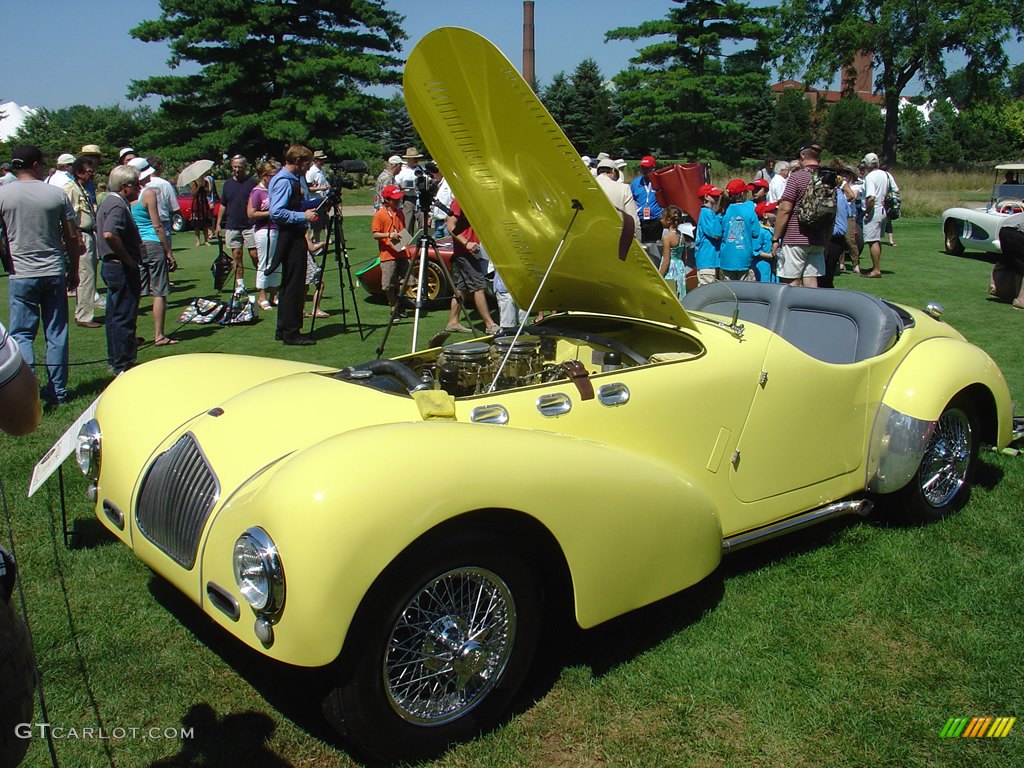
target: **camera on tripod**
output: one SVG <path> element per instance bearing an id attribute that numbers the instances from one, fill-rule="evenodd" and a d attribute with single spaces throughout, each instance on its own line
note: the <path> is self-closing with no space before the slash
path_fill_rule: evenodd
<path id="1" fill-rule="evenodd" d="M 340 170 L 337 168 L 332 168 L 332 172 L 329 178 L 331 189 L 330 196 L 338 195 L 330 204 L 336 203 L 340 197 L 340 191 L 342 188 L 347 189 L 354 189 L 358 187 L 358 182 L 347 174 L 360 174 L 365 173 L 368 167 L 364 161 L 360 160 L 343 160 L 340 164 Z"/>

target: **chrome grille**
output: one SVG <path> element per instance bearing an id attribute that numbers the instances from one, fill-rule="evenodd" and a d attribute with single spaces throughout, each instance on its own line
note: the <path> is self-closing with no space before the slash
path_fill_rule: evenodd
<path id="1" fill-rule="evenodd" d="M 219 495 L 219 483 L 193 435 L 187 432 L 175 444 L 152 463 L 143 480 L 135 512 L 138 527 L 145 537 L 185 568 L 191 569 L 195 562 L 199 540 L 206 521 Z"/>

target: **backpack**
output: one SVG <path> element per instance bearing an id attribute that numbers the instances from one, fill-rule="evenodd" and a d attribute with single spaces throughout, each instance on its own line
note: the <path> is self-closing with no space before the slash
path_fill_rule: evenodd
<path id="1" fill-rule="evenodd" d="M 822 229 L 833 226 L 837 210 L 836 190 L 824 180 L 818 169 L 815 169 L 801 199 L 795 207 L 795 214 L 799 223 L 805 228 L 816 229 Z"/>
<path id="2" fill-rule="evenodd" d="M 889 219 L 894 220 L 900 218 L 901 212 L 901 197 L 899 192 L 894 186 L 894 182 L 890 174 L 889 177 L 889 190 L 883 201 L 883 206 Z"/>

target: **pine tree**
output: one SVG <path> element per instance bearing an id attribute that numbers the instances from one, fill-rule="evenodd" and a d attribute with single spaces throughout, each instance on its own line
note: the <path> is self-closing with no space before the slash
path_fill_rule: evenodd
<path id="1" fill-rule="evenodd" d="M 776 104 L 768 142 L 768 149 L 779 157 L 796 158 L 801 144 L 812 137 L 811 106 L 800 90 L 791 89 L 782 92 Z"/>
<path id="2" fill-rule="evenodd" d="M 570 105 L 573 90 L 571 82 L 564 72 L 558 72 L 553 78 L 550 84 L 540 90 L 540 99 L 557 124 L 564 126 L 570 111 Z"/>
<path id="3" fill-rule="evenodd" d="M 199 73 L 188 75 L 163 75 L 132 82 L 128 96 L 135 98 L 157 95 L 163 97 L 154 141 L 181 146 L 196 156 L 240 152 L 256 156 L 269 152 L 278 156 L 289 142 L 303 142 L 341 156 L 368 150 L 364 141 L 352 138 L 355 129 L 382 116 L 384 100 L 365 92 L 366 87 L 399 83 L 399 44 L 405 37 L 398 13 L 384 9 L 384 0 L 305 0 L 301 2 L 286 0 L 160 0 L 161 18 L 140 23 L 130 34 L 144 42 L 166 41 L 170 44 L 172 69 L 188 60 L 201 65 Z"/>
<path id="4" fill-rule="evenodd" d="M 921 111 L 912 104 L 905 104 L 901 110 L 899 121 L 899 139 L 897 155 L 897 160 L 900 165 L 918 168 L 925 167 L 929 163 L 928 138 L 927 124 Z"/>
<path id="5" fill-rule="evenodd" d="M 674 0 L 666 18 L 606 32 L 606 40 L 651 40 L 631 61 L 631 66 L 614 78 L 625 123 L 632 136 L 631 153 L 659 152 L 679 156 L 697 156 L 710 153 L 729 163 L 737 163 L 745 152 L 760 154 L 760 137 L 749 129 L 750 116 L 767 104 L 769 50 L 773 32 L 765 22 L 767 9 L 755 9 L 737 0 Z"/>
<path id="6" fill-rule="evenodd" d="M 878 107 L 868 103 L 856 96 L 850 95 L 842 98 L 828 109 L 825 121 L 823 136 L 824 145 L 831 153 L 850 158 L 859 158 L 868 152 L 878 152 L 882 141 L 884 122 Z"/>

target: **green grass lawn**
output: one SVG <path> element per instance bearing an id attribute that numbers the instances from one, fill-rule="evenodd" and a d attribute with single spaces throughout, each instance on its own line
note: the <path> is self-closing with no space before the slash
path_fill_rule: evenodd
<path id="1" fill-rule="evenodd" d="M 717 573 L 696 588 L 559 644 L 537 678 L 537 701 L 502 729 L 450 751 L 436 766 L 1024 766 L 1024 723 L 1003 739 L 947 739 L 938 736 L 950 716 L 1024 716 L 1024 632 L 1020 615 L 1024 549 L 1020 496 L 1024 483 L 1024 458 L 985 453 L 969 507 L 940 524 L 911 529 L 845 521 L 732 555 Z M 46 413 L 41 428 L 29 438 L 0 437 L 2 473 L 51 724 L 66 729 L 192 728 L 193 739 L 63 738 L 55 743 L 62 766 L 352 766 L 320 718 L 314 695 L 319 675 L 273 665 L 229 638 L 102 530 L 84 496 L 85 482 L 70 461 L 64 471 L 68 520 L 82 542 L 75 550 L 63 547 L 57 477 L 30 500 L 25 497 L 30 471 L 39 458 L 108 382 L 103 331 L 71 327 L 71 403 Z M 990 258 L 944 256 L 940 221 L 932 218 L 896 221 L 897 248 L 884 248 L 881 281 L 841 275 L 837 287 L 862 289 L 918 308 L 933 299 L 945 304 L 947 320 L 996 358 L 1018 400 L 1024 393 L 1023 314 L 986 297 Z M 273 341 L 273 315 L 248 328 L 189 326 L 175 331 L 179 346 L 141 349 L 140 360 L 189 352 L 233 352 L 344 365 L 372 358 L 381 340 L 386 311 L 356 286 L 356 303 L 367 337 L 361 341 L 347 284 L 348 333 L 342 327 L 337 268 L 327 273 L 329 319 L 316 325 L 316 347 L 285 347 Z M 193 297 L 213 294 L 208 267 L 216 248 L 181 247 L 170 314 L 175 317 Z M 345 220 L 353 271 L 375 255 L 366 217 Z M 250 441 L 274 440 L 274 413 L 238 436 L 239 451 Z M 392 332 L 385 355 L 409 350 L 412 325 L 405 320 Z M 420 345 L 445 322 L 446 312 L 433 310 L 420 329 Z M 24 765 L 49 765 L 45 743 L 36 737 Z M 152 340 L 151 318 L 140 318 L 140 335 Z M 178 244 L 192 246 L 187 232 Z"/>

